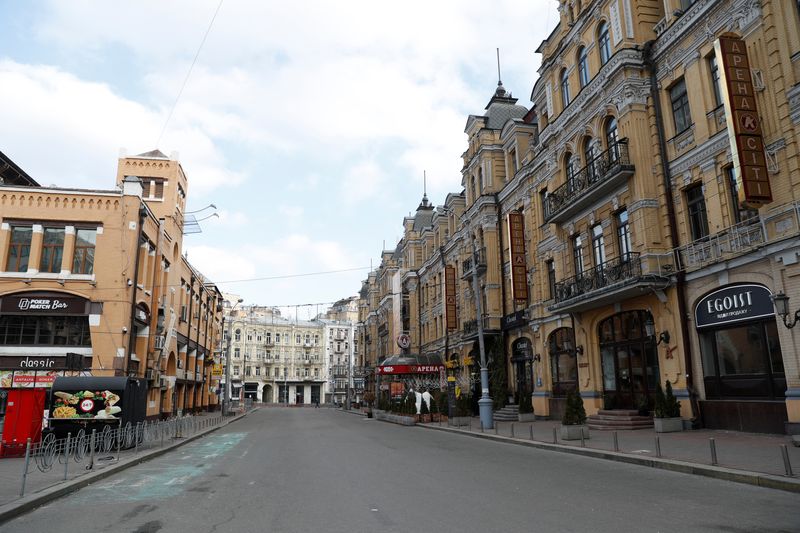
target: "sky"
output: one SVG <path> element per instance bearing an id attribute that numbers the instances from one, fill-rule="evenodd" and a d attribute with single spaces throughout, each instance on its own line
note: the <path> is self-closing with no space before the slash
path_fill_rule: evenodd
<path id="1" fill-rule="evenodd" d="M 0 0 L 0 149 L 43 186 L 113 189 L 119 154 L 135 155 L 157 148 L 168 155 L 176 151 L 189 181 L 188 212 L 214 203 L 218 216 L 200 222 L 203 232 L 183 238 L 189 261 L 224 291 L 240 295 L 246 304 L 305 307 L 299 317 L 312 316 L 326 303 L 357 294 L 371 267 L 378 267 L 382 247 L 393 248 L 402 235 L 402 218 L 415 210 L 423 195 L 423 174 L 427 175 L 427 196 L 439 206 L 448 192 L 461 192 L 461 155 L 468 146 L 464 128 L 469 114 L 482 114 L 498 83 L 496 51 L 499 47 L 502 85 L 528 107 L 540 60 L 535 50 L 558 23 L 557 0 L 458 0 L 387 2 L 376 0 L 294 0 L 290 2 L 230 0 L 26 1 Z"/>

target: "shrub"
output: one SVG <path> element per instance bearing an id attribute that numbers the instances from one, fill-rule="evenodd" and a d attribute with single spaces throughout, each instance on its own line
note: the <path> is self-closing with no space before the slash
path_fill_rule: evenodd
<path id="1" fill-rule="evenodd" d="M 654 416 L 657 418 L 667 418 L 666 409 L 666 398 L 663 390 L 659 382 L 656 389 L 655 397 Z"/>
<path id="2" fill-rule="evenodd" d="M 585 423 L 586 419 L 586 415 L 583 401 L 580 395 L 574 392 L 570 391 L 567 396 L 566 403 L 566 408 L 562 420 L 562 425 L 581 425 Z"/>
<path id="3" fill-rule="evenodd" d="M 368 391 L 364 393 L 363 398 L 364 403 L 371 407 L 375 400 L 375 395 L 372 391 Z"/>
<path id="4" fill-rule="evenodd" d="M 668 379 L 666 382 L 665 411 L 666 417 L 672 418 L 676 417 L 680 417 L 680 401 L 677 400 L 673 393 L 671 384 Z"/>

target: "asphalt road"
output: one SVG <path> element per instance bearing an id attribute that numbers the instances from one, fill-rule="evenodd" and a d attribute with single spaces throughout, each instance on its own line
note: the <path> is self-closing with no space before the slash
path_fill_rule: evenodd
<path id="1" fill-rule="evenodd" d="M 125 471 L 0 526 L 0 531 L 33 533 L 38 532 L 305 532 L 438 532 L 687 532 L 762 533 L 800 531 L 800 495 L 631 465 L 494 442 L 447 433 L 393 425 L 329 409 L 272 409 L 260 410 L 222 429 L 164 456 Z"/>

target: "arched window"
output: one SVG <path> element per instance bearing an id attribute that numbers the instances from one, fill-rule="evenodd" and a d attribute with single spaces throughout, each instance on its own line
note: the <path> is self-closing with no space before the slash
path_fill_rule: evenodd
<path id="1" fill-rule="evenodd" d="M 564 397 L 569 392 L 577 390 L 578 373 L 577 368 L 577 353 L 575 349 L 574 333 L 572 328 L 564 327 L 555 330 L 548 338 L 548 347 L 553 388 L 552 393 L 554 397 Z"/>
<path id="2" fill-rule="evenodd" d="M 611 162 L 616 162 L 619 154 L 619 149 L 617 145 L 618 136 L 617 121 L 613 116 L 606 121 L 605 128 L 605 133 L 606 147 L 608 151 Z"/>
<path id="3" fill-rule="evenodd" d="M 604 21 L 600 23 L 598 30 L 598 45 L 600 53 L 601 65 L 605 65 L 610 58 L 611 54 L 610 41 L 608 28 L 608 24 Z"/>
<path id="4" fill-rule="evenodd" d="M 574 175 L 574 168 L 573 155 L 570 153 L 566 153 L 564 159 L 564 166 L 566 182 L 571 185 L 568 186 L 572 188 L 572 183 Z"/>
<path id="5" fill-rule="evenodd" d="M 581 89 L 589 83 L 588 56 L 586 48 L 582 46 L 579 50 L 578 55 L 578 60 L 579 80 Z"/>
<path id="6" fill-rule="evenodd" d="M 584 153 L 584 163 L 587 169 L 588 178 L 592 183 L 596 176 L 595 167 L 595 163 L 594 159 L 596 155 L 594 150 L 594 146 L 591 137 L 587 137 L 584 141 L 583 149 Z"/>
<path id="7" fill-rule="evenodd" d="M 236 329 L 235 332 L 235 341 L 237 342 L 241 341 L 241 331 L 240 329 Z"/>
<path id="8" fill-rule="evenodd" d="M 477 176 L 478 182 L 478 190 L 477 188 L 478 195 L 482 194 L 484 187 L 484 182 L 481 168 L 479 168 L 478 171 L 478 178 Z"/>
<path id="9" fill-rule="evenodd" d="M 561 81 L 561 92 L 563 108 L 565 108 L 569 105 L 570 101 L 570 90 L 569 85 L 568 72 L 566 68 L 561 71 L 560 83 Z"/>

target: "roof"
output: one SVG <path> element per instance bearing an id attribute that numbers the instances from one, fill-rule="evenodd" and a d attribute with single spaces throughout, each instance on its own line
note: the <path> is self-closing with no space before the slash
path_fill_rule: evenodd
<path id="1" fill-rule="evenodd" d="M 433 207 L 429 208 L 423 209 L 418 210 L 414 218 L 413 231 L 419 231 L 427 227 L 431 226 L 434 214 Z"/>
<path id="2" fill-rule="evenodd" d="M 25 186 L 40 187 L 40 185 L 23 170 L 17 165 L 10 158 L 0 151 L 0 185 L 10 185 Z"/>
<path id="3" fill-rule="evenodd" d="M 164 153 L 157 149 L 155 149 L 150 151 L 140 154 L 134 157 L 146 157 L 150 158 L 169 159 Z"/>

